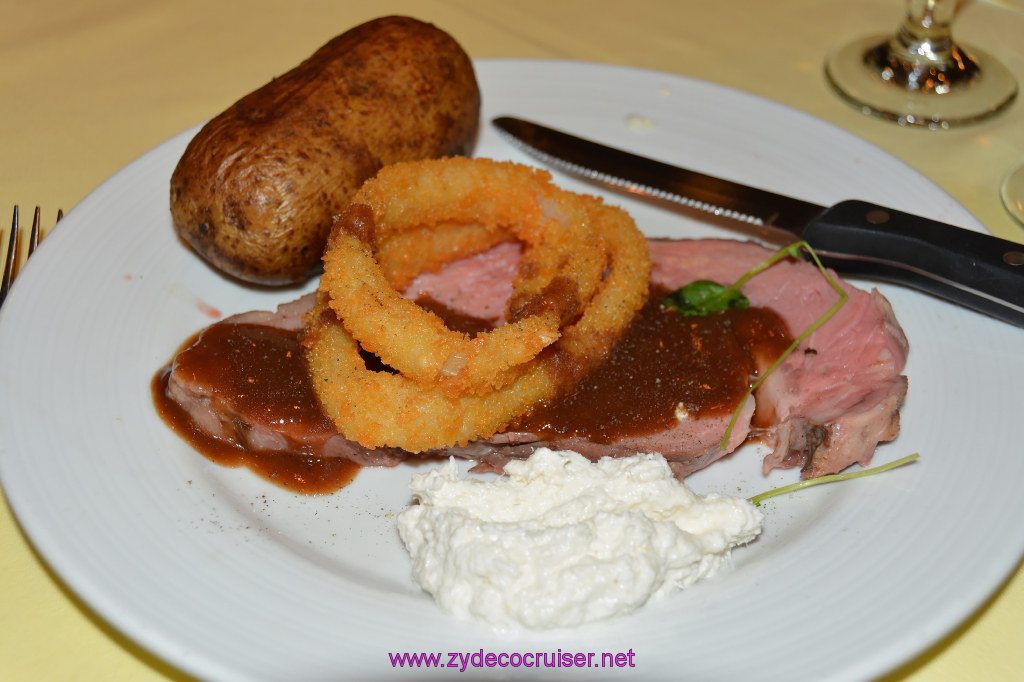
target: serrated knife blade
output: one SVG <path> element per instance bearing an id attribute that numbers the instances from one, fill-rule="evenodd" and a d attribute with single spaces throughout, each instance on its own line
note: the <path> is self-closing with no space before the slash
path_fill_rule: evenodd
<path id="1" fill-rule="evenodd" d="M 827 207 L 654 160 L 519 118 L 504 116 L 493 119 L 493 124 L 510 143 L 542 162 L 566 173 L 635 196 L 706 212 L 742 226 L 754 225 L 774 232 L 785 231 L 793 240 L 804 239 L 828 265 L 845 274 L 865 276 L 906 285 L 1024 328 L 1024 245 L 860 200 L 849 200 Z"/>

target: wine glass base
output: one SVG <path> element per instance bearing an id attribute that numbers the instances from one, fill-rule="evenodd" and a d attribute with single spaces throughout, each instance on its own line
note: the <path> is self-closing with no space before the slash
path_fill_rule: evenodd
<path id="1" fill-rule="evenodd" d="M 935 129 L 942 129 L 974 123 L 988 118 L 1000 112 L 1016 98 L 1017 84 L 1012 74 L 996 59 L 984 51 L 964 46 L 960 48 L 971 56 L 978 67 L 978 77 L 944 92 L 914 90 L 894 79 L 887 80 L 868 61 L 868 54 L 889 42 L 891 36 L 879 35 L 855 41 L 838 49 L 827 57 L 825 69 L 826 77 L 834 90 L 848 102 L 867 114 L 905 126 L 917 126 Z"/>
<path id="2" fill-rule="evenodd" d="M 1024 164 L 1020 164 L 1006 174 L 1000 186 L 1000 196 L 1005 209 L 1017 222 L 1024 226 Z"/>

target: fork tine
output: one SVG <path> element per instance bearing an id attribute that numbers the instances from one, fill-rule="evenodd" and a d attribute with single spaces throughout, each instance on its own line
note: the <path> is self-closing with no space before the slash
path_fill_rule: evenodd
<path id="1" fill-rule="evenodd" d="M 35 207 L 33 222 L 30 234 L 27 257 L 32 255 L 39 243 L 41 227 L 41 210 L 39 206 Z"/>
<path id="2" fill-rule="evenodd" d="M 2 305 L 8 293 L 12 283 L 19 271 L 18 264 L 21 241 L 19 222 L 19 206 L 15 204 L 13 214 L 12 225 L 2 278 L 0 282 L 0 305 Z M 26 256 L 21 265 L 22 268 L 38 246 L 43 234 L 41 219 L 41 208 L 37 205 L 35 208 Z M 57 210 L 57 223 L 63 218 L 63 210 Z"/>
<path id="3" fill-rule="evenodd" d="M 2 278 L 0 281 L 0 305 L 2 305 L 7 295 L 13 276 L 17 250 L 19 227 L 19 208 L 15 204 L 13 215 L 11 231 L 10 231 L 8 248 Z"/>

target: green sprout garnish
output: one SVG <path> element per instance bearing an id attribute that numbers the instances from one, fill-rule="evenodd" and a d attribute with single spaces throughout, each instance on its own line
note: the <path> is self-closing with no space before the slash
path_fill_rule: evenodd
<path id="1" fill-rule="evenodd" d="M 773 497 L 791 493 L 801 489 L 817 485 L 863 477 L 879 473 L 902 466 L 919 458 L 919 454 L 915 453 L 899 459 L 873 468 L 842 474 L 834 474 L 806 480 L 762 493 L 748 498 L 749 502 L 756 506 L 760 506 L 761 502 Z"/>
<path id="2" fill-rule="evenodd" d="M 664 306 L 675 309 L 685 316 L 697 316 L 708 315 L 733 308 L 746 308 L 750 303 L 739 290 L 747 281 L 786 257 L 799 258 L 801 250 L 806 250 L 826 280 L 839 296 L 839 300 L 801 333 L 769 368 L 748 389 L 733 413 L 719 447 L 723 450 L 727 449 L 729 439 L 742 410 L 751 395 L 785 360 L 800 344 L 838 311 L 849 297 L 839 284 L 831 277 L 810 245 L 804 241 L 799 241 L 777 251 L 761 263 L 748 271 L 729 287 L 705 280 L 698 280 L 671 293 L 663 301 Z"/>

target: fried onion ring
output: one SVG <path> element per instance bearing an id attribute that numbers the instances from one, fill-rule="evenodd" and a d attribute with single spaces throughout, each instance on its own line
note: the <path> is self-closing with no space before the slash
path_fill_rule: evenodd
<path id="1" fill-rule="evenodd" d="M 532 404 L 551 395 L 551 378 L 547 365 L 537 364 L 503 387 L 480 395 L 475 394 L 453 395 L 434 385 L 417 382 L 399 374 L 369 370 L 360 352 L 359 344 L 350 336 L 329 306 L 324 291 L 318 291 L 316 305 L 310 315 L 304 340 L 307 361 L 314 373 L 314 385 L 325 410 L 345 437 L 368 447 L 399 447 L 410 452 L 420 452 L 467 442 L 484 434 L 492 435 Z"/>
<path id="2" fill-rule="evenodd" d="M 549 399 L 574 383 L 611 348 L 646 297 L 649 269 L 646 241 L 626 213 L 595 198 L 569 193 L 552 185 L 548 173 L 516 164 L 479 159 L 456 158 L 390 165 L 363 186 L 331 231 L 316 308 L 305 324 L 307 357 L 321 402 L 344 436 L 368 447 L 392 446 L 418 452 L 492 435 L 538 402 Z M 521 266 L 506 313 L 507 324 L 472 338 L 447 328 L 439 317 L 398 294 L 417 274 L 512 239 L 524 244 Z M 366 369 L 360 347 L 398 372 L 377 372 Z"/>
<path id="3" fill-rule="evenodd" d="M 451 392 L 486 391 L 507 383 L 523 365 L 560 337 L 560 327 L 575 319 L 596 289 L 608 260 L 599 248 L 590 213 L 574 205 L 569 194 L 550 183 L 547 173 L 521 165 L 459 158 L 392 165 L 363 185 L 331 234 L 324 257 L 323 285 L 330 292 L 332 306 L 351 335 L 367 350 L 409 378 L 419 381 L 441 381 Z M 483 250 L 512 237 L 524 243 L 523 264 L 514 291 L 509 324 L 473 338 L 447 328 L 438 316 L 401 297 L 398 288 L 424 269 Z M 375 257 L 395 236 L 426 225 L 446 225 L 449 231 L 469 229 L 477 238 L 467 243 L 471 248 L 438 250 L 426 239 L 416 251 L 425 252 L 412 267 L 393 268 L 389 275 Z"/>

